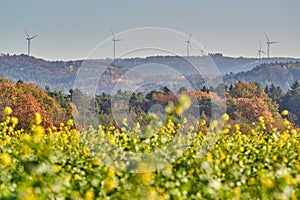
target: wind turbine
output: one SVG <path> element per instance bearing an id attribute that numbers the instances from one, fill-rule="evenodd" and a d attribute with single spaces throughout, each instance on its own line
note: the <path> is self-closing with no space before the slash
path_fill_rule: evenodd
<path id="1" fill-rule="evenodd" d="M 111 28 L 111 32 L 113 37 L 112 42 L 113 40 L 113 60 L 115 60 L 116 50 L 116 42 L 122 41 L 122 39 L 116 39 L 116 38 L 112 29 Z"/>
<path id="2" fill-rule="evenodd" d="M 192 34 L 190 34 L 189 40 L 184 41 L 186 44 L 186 49 L 187 47 L 186 54 L 188 57 L 189 55 L 189 49 L 191 46 L 191 42 Z"/>
<path id="3" fill-rule="evenodd" d="M 256 57 L 257 59 L 257 56 L 260 60 L 262 57 L 261 53 L 262 54 L 266 54 L 267 53 L 263 51 L 261 46 L 261 42 L 259 39 L 259 46 L 258 53 Z"/>
<path id="4" fill-rule="evenodd" d="M 28 49 L 28 56 L 30 56 L 30 44 L 31 40 L 35 38 L 36 36 L 37 38 L 37 35 L 30 37 L 27 31 L 25 29 L 25 31 L 27 38 L 26 38 L 28 45 L 27 43 Z"/>
<path id="5" fill-rule="evenodd" d="M 265 32 L 265 36 L 267 40 L 266 45 L 267 43 L 267 55 L 269 59 L 270 57 L 270 45 L 277 43 L 279 42 L 275 41 L 270 41 L 266 33 Z"/>
<path id="6" fill-rule="evenodd" d="M 204 47 L 199 49 L 202 55 L 202 56 L 206 54 L 205 53 L 207 46 L 205 45 Z"/>

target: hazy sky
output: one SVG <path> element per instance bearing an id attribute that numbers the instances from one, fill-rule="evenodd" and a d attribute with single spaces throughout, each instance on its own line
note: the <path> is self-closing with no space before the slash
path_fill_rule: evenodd
<path id="1" fill-rule="evenodd" d="M 250 1 L 232 0 L 209 1 L 157 0 L 148 1 L 136 0 L 109 0 L 105 1 L 89 0 L 84 1 L 70 0 L 28 0 L 24 1 L 10 0 L 0 0 L 0 52 L 14 54 L 27 53 L 27 45 L 24 28 L 32 35 L 39 34 L 32 42 L 31 52 L 33 56 L 54 60 L 84 59 L 97 44 L 111 36 L 110 30 L 111 28 L 117 33 L 133 28 L 150 26 L 170 28 L 188 34 L 192 33 L 194 39 L 206 46 L 209 52 L 221 52 L 225 55 L 255 57 L 258 49 L 258 41 L 261 40 L 264 51 L 266 47 L 264 32 L 268 34 L 271 40 L 281 42 L 271 47 L 271 56 L 283 56 L 300 57 L 300 0 L 254 0 Z M 168 45 L 174 45 L 178 52 L 185 53 L 185 43 L 181 40 Z M 106 56 L 112 56 L 111 50 Z"/>

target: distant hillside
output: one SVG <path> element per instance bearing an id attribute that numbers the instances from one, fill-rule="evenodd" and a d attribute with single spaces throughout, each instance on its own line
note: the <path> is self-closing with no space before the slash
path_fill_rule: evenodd
<path id="1" fill-rule="evenodd" d="M 279 62 L 284 62 L 297 61 L 297 59 L 289 58 L 281 58 L 261 59 L 238 57 L 240 58 L 225 57 L 221 54 L 210 54 L 210 56 L 192 56 L 183 59 L 177 56 L 155 56 L 144 58 L 137 58 L 119 59 L 114 62 L 113 65 L 104 75 L 110 78 L 107 82 L 107 79 L 100 84 L 103 91 L 107 91 L 107 89 L 112 87 L 111 83 L 115 82 L 125 72 L 137 66 L 153 63 L 158 63 L 166 66 L 170 66 L 181 74 L 182 73 L 188 76 L 195 74 L 197 72 L 191 67 L 187 67 L 190 62 L 201 67 L 205 72 L 209 72 L 213 60 L 216 64 L 221 74 L 232 73 L 230 72 L 236 73 L 250 70 L 262 63 Z M 60 90 L 65 92 L 72 88 L 78 71 L 84 60 L 68 61 L 48 61 L 25 55 L 11 55 L 1 54 L 0 59 L 0 75 L 16 81 L 20 79 L 27 83 L 33 83 L 42 88 L 48 86 L 53 90 Z M 108 65 L 113 61 L 109 59 L 101 59 L 97 60 L 92 60 L 88 63 L 94 63 L 97 65 Z M 163 75 L 164 71 L 157 70 L 157 75 Z M 141 79 L 143 76 L 139 76 Z"/>
<path id="2" fill-rule="evenodd" d="M 248 82 L 256 82 L 262 85 L 263 86 L 269 85 L 272 83 L 279 86 L 283 89 L 285 90 L 290 89 L 290 87 L 295 81 L 300 80 L 300 61 L 295 61 L 297 62 L 281 63 L 262 64 L 256 67 L 251 70 L 246 72 L 242 72 L 235 74 L 228 74 L 224 76 L 224 80 L 227 85 L 233 84 L 234 83 L 239 80 L 242 80 Z"/>
<path id="3" fill-rule="evenodd" d="M 219 53 L 209 54 L 209 56 L 189 56 L 188 58 L 184 57 L 180 57 L 172 56 L 155 56 L 144 58 L 132 58 L 117 60 L 116 64 L 119 66 L 122 66 L 126 68 L 132 68 L 139 65 L 150 63 L 162 63 L 165 65 L 174 67 L 176 69 L 180 69 L 186 65 L 185 59 L 190 62 L 197 66 L 201 67 L 206 65 L 206 66 L 210 67 L 212 60 L 216 65 L 221 74 L 231 73 L 236 73 L 250 70 L 259 65 L 263 63 L 284 62 L 296 61 L 300 59 L 290 58 L 265 58 L 261 59 L 240 57 L 236 58 L 223 56 L 223 54 Z M 193 71 L 187 71 L 188 74 L 193 74 Z"/>
<path id="4" fill-rule="evenodd" d="M 19 80 L 19 79 L 27 83 L 34 83 L 39 87 L 43 88 L 47 85 L 52 89 L 65 91 L 71 88 L 78 69 L 83 61 L 70 61 L 66 62 L 62 61 L 55 61 L 51 62 L 36 58 L 25 55 L 15 55 L 11 56 L 7 55 L 2 55 L 0 58 L 0 74 L 5 77 L 7 77 L 15 81 Z"/>

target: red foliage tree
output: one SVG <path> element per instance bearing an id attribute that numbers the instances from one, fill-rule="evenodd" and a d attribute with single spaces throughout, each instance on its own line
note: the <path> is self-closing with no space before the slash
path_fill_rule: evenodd
<path id="1" fill-rule="evenodd" d="M 34 119 L 35 112 L 36 113 L 40 113 L 41 116 L 43 121 L 42 124 L 44 127 L 48 127 L 53 125 L 53 122 L 46 110 L 42 108 L 41 107 L 36 98 L 29 94 L 23 94 L 17 98 L 15 103 L 13 106 L 13 111 L 12 115 L 15 116 L 19 119 L 19 123 L 16 128 L 30 129 L 30 127 Z"/>

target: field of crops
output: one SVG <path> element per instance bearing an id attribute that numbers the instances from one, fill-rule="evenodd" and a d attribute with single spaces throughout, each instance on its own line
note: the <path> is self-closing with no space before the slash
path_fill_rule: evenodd
<path id="1" fill-rule="evenodd" d="M 158 130 L 153 129 L 146 139 L 137 136 L 141 133 L 141 129 L 138 125 L 132 129 L 99 126 L 97 130 L 91 128 L 79 131 L 75 129 L 72 120 L 53 128 L 42 128 L 40 114 L 36 115 L 30 131 L 14 130 L 19 120 L 11 115 L 11 108 L 6 108 L 3 115 L 5 120 L 0 124 L 0 199 L 22 199 L 26 200 L 43 199 L 174 199 L 300 199 L 300 134 L 285 121 L 285 130 L 280 132 L 276 128 L 266 131 L 264 124 L 264 120 L 261 116 L 259 123 L 253 124 L 251 131 L 243 134 L 239 124 L 229 124 L 227 115 L 223 116 L 225 123 L 220 134 L 211 134 L 215 129 L 206 127 L 205 121 L 200 122 L 199 129 L 191 127 L 178 140 L 194 136 L 182 153 L 173 160 L 170 157 L 170 163 L 156 170 L 150 163 L 140 162 L 128 164 L 120 158 L 119 152 L 139 152 L 144 154 L 154 152 L 156 148 L 167 150 L 168 142 L 174 140 L 174 135 L 181 125 L 168 121 L 163 127 Z M 204 155 L 199 154 L 207 140 L 207 135 L 213 135 L 216 140 L 211 149 L 206 150 Z M 109 166 L 119 166 L 119 170 Z M 111 147 L 117 147 L 118 151 Z"/>

